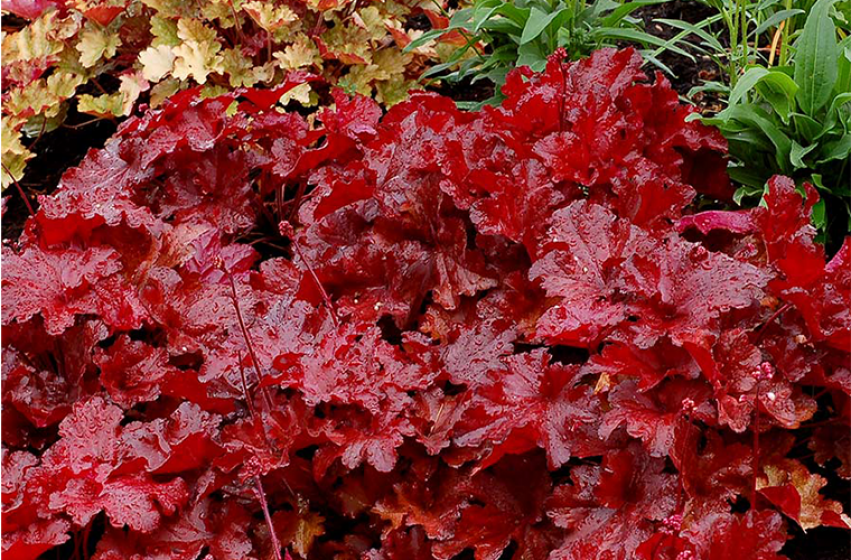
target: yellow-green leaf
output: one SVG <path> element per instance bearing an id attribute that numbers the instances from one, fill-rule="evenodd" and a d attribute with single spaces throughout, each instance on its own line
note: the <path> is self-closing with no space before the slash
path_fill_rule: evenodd
<path id="1" fill-rule="evenodd" d="M 92 27 L 85 30 L 81 33 L 80 41 L 75 47 L 80 53 L 80 61 L 83 66 L 87 68 L 91 68 L 103 58 L 108 59 L 115 55 L 117 48 L 121 43 L 121 41 L 117 34 L 109 33 L 104 30 Z"/>
<path id="2" fill-rule="evenodd" d="M 312 41 L 305 36 L 300 36 L 291 44 L 286 46 L 282 52 L 276 52 L 273 56 L 278 62 L 281 68 L 286 70 L 303 68 L 311 66 L 315 64 L 321 64 L 321 57 L 318 49 Z"/>
<path id="3" fill-rule="evenodd" d="M 272 2 L 255 0 L 250 2 L 243 4 L 242 8 L 261 28 L 269 32 L 273 32 L 282 27 L 295 22 L 298 20 L 298 16 L 292 9 L 285 5 L 275 6 Z"/>

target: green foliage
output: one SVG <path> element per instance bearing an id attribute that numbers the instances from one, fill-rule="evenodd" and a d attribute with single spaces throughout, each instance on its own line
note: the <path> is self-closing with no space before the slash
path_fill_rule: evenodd
<path id="1" fill-rule="evenodd" d="M 569 59 L 579 59 L 602 47 L 632 43 L 642 48 L 649 60 L 661 66 L 654 56 L 650 56 L 650 47 L 673 51 L 687 57 L 692 57 L 674 42 L 664 40 L 643 31 L 641 21 L 631 15 L 642 6 L 662 3 L 669 0 L 636 0 L 632 1 L 596 0 L 589 2 L 585 0 L 478 0 L 471 7 L 457 11 L 444 29 L 433 29 L 411 43 L 406 50 L 413 49 L 431 40 L 446 40 L 459 45 L 445 62 L 434 66 L 423 74 L 423 78 L 458 82 L 468 78 L 474 83 L 480 80 L 488 80 L 497 86 L 495 95 L 486 103 L 498 103 L 502 98 L 500 90 L 509 71 L 518 66 L 528 66 L 535 71 L 543 71 L 548 56 L 558 48 L 564 48 Z"/>
<path id="2" fill-rule="evenodd" d="M 830 231 L 851 232 L 851 87 L 851 39 L 848 26 L 838 28 L 836 21 L 842 22 L 841 13 L 831 12 L 838 0 L 818 0 L 811 8 L 801 29 L 795 33 L 795 41 L 789 48 L 789 64 L 781 66 L 749 65 L 737 80 L 730 93 L 727 107 L 717 115 L 702 119 L 704 123 L 717 126 L 729 141 L 731 154 L 736 160 L 730 170 L 731 177 L 742 185 L 736 193 L 736 202 L 762 197 L 767 179 L 775 173 L 793 176 L 799 184 L 806 181 L 817 187 L 822 198 L 814 210 L 813 221 L 828 237 Z"/>
<path id="3" fill-rule="evenodd" d="M 787 66 L 793 63 L 795 52 L 794 44 L 803 31 L 808 16 L 817 0 L 696 0 L 716 10 L 715 14 L 697 23 L 689 23 L 681 20 L 659 19 L 655 21 L 680 31 L 670 41 L 674 43 L 689 39 L 688 45 L 699 54 L 708 57 L 718 66 L 722 76 L 722 81 L 710 81 L 693 88 L 690 95 L 706 90 L 727 96 L 750 65 L 757 64 L 768 66 Z M 851 2 L 843 0 L 834 4 L 832 16 L 837 24 L 836 30 L 839 40 L 847 36 L 848 24 L 851 20 Z"/>

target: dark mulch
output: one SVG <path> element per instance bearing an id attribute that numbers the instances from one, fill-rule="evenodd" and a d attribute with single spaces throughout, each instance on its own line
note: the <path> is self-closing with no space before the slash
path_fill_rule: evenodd
<path id="1" fill-rule="evenodd" d="M 63 173 L 67 170 L 79 164 L 89 149 L 103 147 L 104 143 L 116 131 L 116 124 L 108 120 L 100 120 L 86 124 L 92 120 L 91 115 L 81 115 L 72 111 L 65 125 L 38 139 L 29 140 L 30 149 L 36 154 L 26 167 L 25 174 L 19 185 L 25 193 L 34 209 L 38 209 L 37 197 L 54 192 Z M 2 239 L 17 239 L 28 216 L 28 211 L 17 188 L 13 186 L 6 190 L 5 194 L 10 196 L 2 223 Z"/>
<path id="2" fill-rule="evenodd" d="M 635 12 L 635 16 L 643 21 L 646 31 L 660 38 L 670 39 L 680 31 L 672 27 L 656 22 L 657 19 L 667 19 L 680 20 L 693 24 L 701 22 L 716 13 L 713 9 L 695 0 L 677 0 L 672 2 L 644 7 Z M 667 76 L 675 90 L 684 97 L 693 88 L 707 81 L 722 81 L 716 64 L 707 56 L 698 54 L 695 49 L 686 47 L 695 57 L 694 61 L 670 51 L 661 54 L 658 59 L 673 72 L 673 76 Z M 721 107 L 716 97 L 699 93 L 691 99 L 703 112 L 717 112 Z M 722 35 L 721 40 L 726 43 Z"/>
<path id="3" fill-rule="evenodd" d="M 819 527 L 804 533 L 799 529 L 794 530 L 796 534 L 781 551 L 792 560 L 849 560 L 851 556 L 851 531 L 834 528 Z"/>

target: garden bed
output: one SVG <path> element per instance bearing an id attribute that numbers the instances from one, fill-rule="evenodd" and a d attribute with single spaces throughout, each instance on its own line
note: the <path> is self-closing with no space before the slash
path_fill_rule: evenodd
<path id="1" fill-rule="evenodd" d="M 454 102 L 483 102 L 497 91 L 488 81 L 448 80 L 387 109 L 364 95 L 351 96 L 305 71 L 288 72 L 276 85 L 216 93 L 187 89 L 119 124 L 72 112 L 65 124 L 28 147 L 37 155 L 3 204 L 3 550 L 11 558 L 186 558 L 553 559 L 753 560 L 848 558 L 849 548 L 848 367 L 851 242 L 826 253 L 811 222 L 817 190 L 781 176 L 770 180 L 762 207 L 738 209 L 726 170 L 727 144 L 720 132 L 688 116 L 719 111 L 721 98 L 705 96 L 694 110 L 679 98 L 718 71 L 705 61 L 696 66 L 666 53 L 660 60 L 679 74 L 669 87 L 632 48 L 599 50 L 573 63 L 558 49 L 539 73 L 520 69 L 509 75 L 500 107 L 461 111 Z M 685 2 L 671 2 L 637 11 L 650 32 L 668 40 L 671 31 L 650 22 L 659 17 L 699 20 Z M 279 110 L 278 101 L 307 83 L 325 110 Z M 433 14 L 405 20 L 403 29 L 421 31 L 448 22 Z M 16 189 L 23 189 L 37 213 L 32 218 Z"/>

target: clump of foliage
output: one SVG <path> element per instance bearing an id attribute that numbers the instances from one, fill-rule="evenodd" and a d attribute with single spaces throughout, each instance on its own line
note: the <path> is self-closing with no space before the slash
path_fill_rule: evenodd
<path id="1" fill-rule="evenodd" d="M 695 87 L 690 94 L 707 91 L 728 95 L 739 79 L 752 64 L 757 63 L 766 66 L 787 66 L 793 61 L 796 50 L 793 45 L 802 32 L 805 23 L 817 0 L 697 0 L 718 12 L 697 23 L 691 23 L 680 20 L 660 18 L 654 21 L 681 30 L 670 40 L 677 43 L 689 37 L 686 46 L 707 57 L 717 65 L 723 81 L 707 81 Z M 833 16 L 838 24 L 836 30 L 840 40 L 848 35 L 848 23 L 851 19 L 851 3 L 846 0 L 833 0 Z"/>
<path id="2" fill-rule="evenodd" d="M 503 97 L 500 89 L 508 72 L 518 66 L 528 66 L 535 71 L 543 70 L 549 56 L 557 49 L 563 49 L 569 59 L 574 60 L 587 56 L 597 49 L 623 43 L 629 43 L 645 47 L 655 46 L 691 57 L 673 42 L 663 40 L 644 31 L 640 20 L 630 16 L 634 11 L 644 6 L 661 3 L 668 0 L 638 0 L 627 2 L 612 0 L 523 0 L 517 1 L 495 0 L 478 0 L 470 7 L 458 10 L 444 27 L 431 30 L 412 42 L 406 50 L 448 37 L 459 45 L 443 63 L 434 65 L 424 73 L 422 77 L 457 82 L 467 79 L 474 83 L 480 80 L 491 81 L 496 87 L 495 94 L 487 103 L 496 105 Z M 662 65 L 645 49 L 644 53 L 652 62 Z"/>
<path id="3" fill-rule="evenodd" d="M 851 35 L 839 42 L 830 9 L 835 0 L 819 0 L 808 15 L 802 31 L 794 44 L 794 54 L 789 65 L 748 67 L 731 92 L 726 109 L 704 122 L 718 126 L 730 143 L 730 151 L 737 161 L 730 171 L 735 180 L 743 185 L 738 192 L 738 198 L 764 195 L 767 178 L 780 172 L 793 177 L 800 183 L 806 181 L 815 185 L 823 197 L 815 208 L 814 221 L 819 228 L 838 231 L 840 240 L 851 228 L 851 87 Z"/>
<path id="4" fill-rule="evenodd" d="M 450 559 L 471 548 L 478 559 L 516 558 L 778 560 L 789 527 L 850 526 L 841 505 L 820 493 L 828 481 L 819 470 L 849 479 L 851 241 L 828 263 L 808 216 L 818 195 L 810 189 L 804 201 L 788 178 L 775 178 L 763 209 L 693 213 L 695 195 L 729 197 L 721 134 L 686 118 L 691 113 L 661 76 L 649 83 L 637 52 L 608 49 L 574 64 L 553 58 L 541 75 L 522 68 L 507 77 L 504 106 L 468 114 L 435 94 L 418 94 L 383 113 L 373 100 L 336 93 L 336 106 L 314 122 L 273 108 L 280 97 L 303 82 L 296 74 L 275 90 L 244 89 L 210 99 L 182 91 L 157 110 L 123 123 L 115 138 L 65 175 L 55 195 L 46 197 L 18 240 L 3 247 L 3 550 L 12 559 L 32 559 L 52 548 L 94 551 L 94 558 L 282 558 Z"/>
<path id="5" fill-rule="evenodd" d="M 706 29 L 714 20 L 695 25 L 669 20 L 660 21 L 701 37 L 700 51 L 709 54 L 724 71 L 726 82 L 705 84 L 694 90 L 721 93 L 728 106 L 718 114 L 704 119 L 705 123 L 717 126 L 728 140 L 733 158 L 730 175 L 741 186 L 736 194 L 736 201 L 758 202 L 766 192 L 768 179 L 775 174 L 791 175 L 800 186 L 804 181 L 815 185 L 822 197 L 814 209 L 813 221 L 822 232 L 822 239 L 837 248 L 845 234 L 851 231 L 851 69 L 851 1 L 819 0 L 815 2 L 747 2 L 743 0 L 707 1 L 720 11 L 715 20 L 724 21 L 729 47 Z"/>
<path id="6" fill-rule="evenodd" d="M 400 50 L 422 32 L 405 27 L 409 19 L 424 12 L 417 2 L 391 1 L 387 2 L 313 1 L 293 4 L 250 0 L 204 0 L 181 2 L 166 0 L 47 0 L 29 2 L 3 1 L 2 9 L 32 21 L 20 27 L 4 18 L 3 57 L 2 187 L 22 177 L 26 162 L 34 156 L 27 147 L 31 140 L 51 131 L 63 122 L 72 98 L 77 111 L 105 118 L 127 117 L 141 101 L 155 108 L 180 89 L 203 84 L 205 95 L 216 95 L 237 87 L 275 86 L 288 70 L 309 69 L 351 92 L 373 95 L 383 104 L 391 105 L 404 98 L 427 62 L 439 56 L 433 43 L 405 53 Z M 316 96 L 306 84 L 290 93 L 290 97 L 307 106 L 316 103 Z"/>

